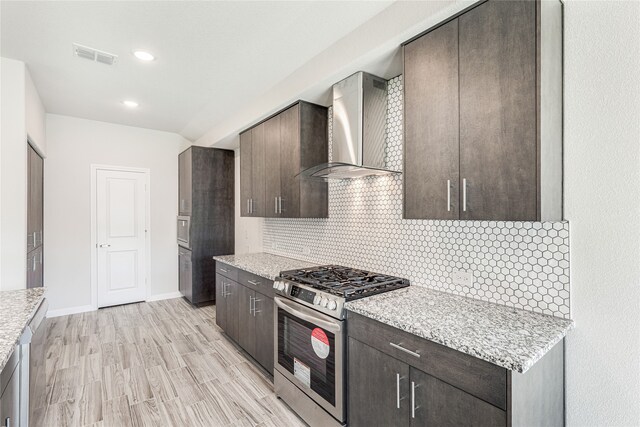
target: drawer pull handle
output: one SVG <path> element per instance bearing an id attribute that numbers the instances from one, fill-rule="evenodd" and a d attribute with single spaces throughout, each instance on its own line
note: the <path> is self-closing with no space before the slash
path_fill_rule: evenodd
<path id="1" fill-rule="evenodd" d="M 219 271 L 223 272 L 224 273 L 228 273 L 228 270 L 225 269 L 221 267 L 219 267 Z"/>
<path id="2" fill-rule="evenodd" d="M 248 283 L 253 285 L 255 286 L 259 286 L 260 284 L 260 282 L 256 282 L 251 280 L 247 280 Z"/>
<path id="3" fill-rule="evenodd" d="M 409 354 L 415 357 L 419 358 L 420 356 L 421 355 L 417 352 L 412 351 L 401 346 L 401 345 L 390 342 L 389 344 L 393 347 Z"/>

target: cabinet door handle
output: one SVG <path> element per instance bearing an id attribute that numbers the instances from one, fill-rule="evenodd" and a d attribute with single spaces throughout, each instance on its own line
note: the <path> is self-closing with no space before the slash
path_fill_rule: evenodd
<path id="1" fill-rule="evenodd" d="M 261 312 L 257 310 L 257 308 L 256 303 L 262 301 L 262 300 L 255 297 L 253 300 L 253 314 L 255 318 L 256 314 L 256 313 Z"/>
<path id="2" fill-rule="evenodd" d="M 449 180 L 447 180 L 447 209 L 450 213 L 451 209 L 451 181 Z"/>
<path id="3" fill-rule="evenodd" d="M 400 375 L 398 372 L 396 375 L 396 384 L 397 386 L 396 393 L 397 409 L 400 409 Z"/>
<path id="4" fill-rule="evenodd" d="M 411 384 L 411 417 L 414 418 L 415 418 L 415 411 L 420 407 L 416 407 L 415 402 L 415 390 L 418 386 L 415 385 L 415 382 L 412 381 Z"/>
<path id="5" fill-rule="evenodd" d="M 283 212 L 282 207 L 282 197 L 280 197 L 282 196 L 278 197 L 278 207 L 279 213 L 282 213 Z"/>
<path id="6" fill-rule="evenodd" d="M 33 260 L 32 265 L 32 271 L 36 271 L 36 258 L 35 256 L 31 259 Z"/>
<path id="7" fill-rule="evenodd" d="M 249 314 L 252 314 L 253 311 L 252 304 L 253 297 L 251 296 L 249 296 Z"/>
<path id="8" fill-rule="evenodd" d="M 250 213 L 253 214 L 254 212 L 254 202 L 252 198 L 250 200 L 251 204 L 250 202 Z"/>
<path id="9" fill-rule="evenodd" d="M 259 286 L 261 282 L 256 282 L 251 280 L 247 280 L 248 283 L 255 286 Z"/>
<path id="10" fill-rule="evenodd" d="M 417 352 L 412 351 L 406 348 L 399 344 L 396 344 L 392 342 L 388 343 L 393 347 L 409 354 L 415 357 L 420 358 L 420 354 Z"/>
<path id="11" fill-rule="evenodd" d="M 274 197 L 274 213 L 278 214 L 278 197 Z"/>
<path id="12" fill-rule="evenodd" d="M 466 211 L 467 209 L 467 182 L 466 178 L 463 178 L 463 211 Z"/>

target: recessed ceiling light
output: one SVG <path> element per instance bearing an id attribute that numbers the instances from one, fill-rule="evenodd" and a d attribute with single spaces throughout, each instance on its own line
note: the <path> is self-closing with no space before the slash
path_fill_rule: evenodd
<path id="1" fill-rule="evenodd" d="M 124 100 L 123 99 L 122 104 L 129 108 L 136 108 L 140 105 L 135 101 L 131 100 Z"/>
<path id="2" fill-rule="evenodd" d="M 156 58 L 152 54 L 146 51 L 142 50 L 134 50 L 134 54 L 139 60 L 147 62 L 152 61 Z"/>

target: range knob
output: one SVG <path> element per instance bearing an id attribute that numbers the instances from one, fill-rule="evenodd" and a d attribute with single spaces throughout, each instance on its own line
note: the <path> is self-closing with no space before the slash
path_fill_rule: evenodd
<path id="1" fill-rule="evenodd" d="M 330 310 L 335 310 L 337 308 L 337 304 L 335 300 L 330 300 L 328 303 L 327 308 Z"/>
<path id="2" fill-rule="evenodd" d="M 281 291 L 285 289 L 285 284 L 283 282 L 277 281 L 278 282 L 274 282 L 274 286 L 276 290 Z"/>
<path id="3" fill-rule="evenodd" d="M 320 302 L 320 305 L 323 307 L 327 307 L 329 301 L 328 300 L 328 299 L 323 297 Z"/>
<path id="4" fill-rule="evenodd" d="M 313 303 L 315 305 L 320 305 L 322 298 L 320 296 L 316 295 L 314 298 Z"/>

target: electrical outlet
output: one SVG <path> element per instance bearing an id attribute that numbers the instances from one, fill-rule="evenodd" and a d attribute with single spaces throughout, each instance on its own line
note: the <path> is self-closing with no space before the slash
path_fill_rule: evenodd
<path id="1" fill-rule="evenodd" d="M 271 248 L 273 249 L 277 249 L 277 245 L 278 246 L 276 242 L 274 242 L 271 244 Z"/>
<path id="2" fill-rule="evenodd" d="M 309 255 L 311 253 L 310 248 L 306 247 L 302 247 L 304 248 L 302 250 L 303 254 Z"/>
<path id="3" fill-rule="evenodd" d="M 454 283 L 455 284 L 463 286 L 472 287 L 473 285 L 473 272 L 467 272 L 454 270 L 451 276 Z"/>

